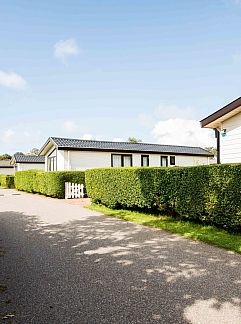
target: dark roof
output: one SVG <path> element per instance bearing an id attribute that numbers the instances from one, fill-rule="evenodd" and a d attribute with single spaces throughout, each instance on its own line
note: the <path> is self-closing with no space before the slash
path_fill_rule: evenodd
<path id="1" fill-rule="evenodd" d="M 112 151 L 137 152 L 160 153 L 186 155 L 194 155 L 209 156 L 213 156 L 213 154 L 199 147 L 179 146 L 169 145 L 153 144 L 141 143 L 121 142 L 101 141 L 91 140 L 73 139 L 53 137 L 50 137 L 43 147 L 40 151 L 40 154 L 50 141 L 59 149 L 80 150 L 89 150 Z"/>
<path id="2" fill-rule="evenodd" d="M 201 127 L 204 127 L 217 119 L 231 112 L 241 106 L 241 97 L 239 97 L 239 98 L 233 101 L 227 105 L 218 110 L 207 117 L 203 119 L 200 121 L 201 125 Z"/>
<path id="3" fill-rule="evenodd" d="M 10 164 L 10 160 L 0 160 L 0 168 L 12 168 L 14 167 Z"/>
<path id="4" fill-rule="evenodd" d="M 44 163 L 45 161 L 45 160 L 44 156 L 27 155 L 19 154 L 14 154 L 13 159 L 14 159 L 16 163 Z"/>

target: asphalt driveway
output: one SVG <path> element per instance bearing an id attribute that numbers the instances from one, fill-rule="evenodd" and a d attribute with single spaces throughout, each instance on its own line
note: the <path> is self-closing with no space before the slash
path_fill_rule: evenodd
<path id="1" fill-rule="evenodd" d="M 150 323 L 184 323 L 203 324 L 241 323 L 241 256 L 233 253 L 201 243 L 191 241 L 163 231 L 151 229 L 105 216 L 59 200 L 7 190 L 0 190 L 0 253 L 0 296 L 0 309 L 1 319 L 6 313 L 16 315 L 9 321 L 15 323 Z"/>

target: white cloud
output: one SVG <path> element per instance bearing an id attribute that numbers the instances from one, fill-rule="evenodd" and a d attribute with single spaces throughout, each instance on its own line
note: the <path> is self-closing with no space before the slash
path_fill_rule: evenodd
<path id="1" fill-rule="evenodd" d="M 196 115 L 196 114 L 195 110 L 191 107 L 182 107 L 175 105 L 168 105 L 160 104 L 155 110 L 148 114 L 147 113 L 143 113 L 139 115 L 139 121 L 143 126 L 151 128 L 155 125 L 157 120 L 166 120 L 176 118 L 191 119 L 195 119 Z"/>
<path id="2" fill-rule="evenodd" d="M 0 71 L 0 85 L 11 89 L 18 90 L 23 90 L 27 88 L 27 83 L 23 77 L 13 72 L 8 72 Z"/>
<path id="3" fill-rule="evenodd" d="M 83 135 L 82 138 L 84 140 L 93 140 L 96 138 L 91 134 L 87 134 L 87 133 Z"/>
<path id="4" fill-rule="evenodd" d="M 8 143 L 12 141 L 14 137 L 15 133 L 12 129 L 7 129 L 7 130 L 3 132 L 2 139 L 2 140 L 4 143 Z"/>
<path id="5" fill-rule="evenodd" d="M 116 142 L 123 142 L 125 140 L 122 138 L 113 138 L 113 140 L 111 141 Z"/>
<path id="6" fill-rule="evenodd" d="M 54 53 L 55 57 L 65 64 L 67 63 L 67 59 L 72 56 L 76 56 L 80 53 L 80 49 L 75 39 L 74 38 L 70 38 L 72 39 L 62 40 L 58 41 L 54 46 Z"/>
<path id="7" fill-rule="evenodd" d="M 77 130 L 77 126 L 74 121 L 70 120 L 66 120 L 63 125 L 64 130 L 71 133 L 75 132 Z"/>
<path id="8" fill-rule="evenodd" d="M 204 147 L 211 146 L 215 146 L 215 141 L 214 134 L 213 130 L 207 129 L 201 129 L 199 122 L 195 120 L 179 118 L 174 119 L 170 119 L 162 121 L 158 121 L 155 125 L 152 131 L 152 134 L 157 142 L 163 144 L 175 145 L 198 146 Z"/>

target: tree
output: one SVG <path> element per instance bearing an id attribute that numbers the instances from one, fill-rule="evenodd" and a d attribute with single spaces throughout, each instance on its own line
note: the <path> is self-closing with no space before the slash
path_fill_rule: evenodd
<path id="1" fill-rule="evenodd" d="M 37 156 L 39 153 L 39 149 L 35 148 L 32 148 L 29 153 L 26 154 L 29 155 L 33 155 Z"/>
<path id="2" fill-rule="evenodd" d="M 0 160 L 9 160 L 13 157 L 12 156 L 6 153 L 1 155 L 0 156 Z"/>
<path id="3" fill-rule="evenodd" d="M 207 147 L 204 149 L 213 154 L 214 154 L 214 157 L 217 157 L 217 148 L 213 147 Z"/>
<path id="4" fill-rule="evenodd" d="M 15 152 L 15 154 L 20 155 L 24 155 L 24 153 L 22 152 Z"/>
<path id="5" fill-rule="evenodd" d="M 134 137 L 129 137 L 128 140 L 128 142 L 135 143 L 139 143 L 143 141 L 140 139 L 138 139 Z"/>

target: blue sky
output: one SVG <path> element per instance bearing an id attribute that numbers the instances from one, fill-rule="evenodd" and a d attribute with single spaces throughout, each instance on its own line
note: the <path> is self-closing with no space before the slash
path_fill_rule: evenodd
<path id="1" fill-rule="evenodd" d="M 106 140 L 124 140 L 131 136 L 139 137 L 145 142 L 157 142 L 166 144 L 195 145 L 206 146 L 213 143 L 212 133 L 200 129 L 197 121 L 241 95 L 241 0 L 164 1 L 160 0 L 85 0 L 58 0 L 44 1 L 8 0 L 0 3 L 0 121 L 0 153 L 20 151 L 27 152 L 33 147 L 41 147 L 49 136 L 60 136 L 78 138 L 92 138 Z"/>

